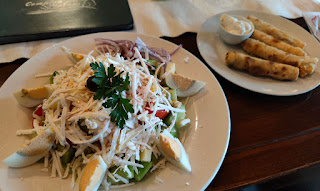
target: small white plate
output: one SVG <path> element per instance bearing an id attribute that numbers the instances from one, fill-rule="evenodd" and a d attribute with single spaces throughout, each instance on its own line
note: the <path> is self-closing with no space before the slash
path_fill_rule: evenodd
<path id="1" fill-rule="evenodd" d="M 204 89 L 190 99 L 187 105 L 187 115 L 191 120 L 189 135 L 184 144 L 189 157 L 193 172 L 189 174 L 169 164 L 165 169 L 157 171 L 153 175 L 134 185 L 123 189 L 124 190 L 204 190 L 212 180 L 218 171 L 225 156 L 229 141 L 230 131 L 230 119 L 228 105 L 224 93 L 215 77 L 201 61 L 184 49 L 180 49 L 177 53 L 172 56 L 172 60 L 176 63 L 177 72 L 193 78 L 198 79 L 207 83 Z M 160 47 L 170 51 L 174 50 L 178 46 L 172 43 L 158 38 L 131 33 L 117 32 L 110 33 L 99 33 L 76 37 L 58 44 L 36 55 L 25 63 L 13 73 L 0 89 L 0 103 L 1 107 L 0 116 L 0 161 L 16 151 L 23 143 L 24 139 L 15 135 L 16 130 L 31 128 L 32 109 L 28 109 L 20 106 L 13 97 L 12 93 L 24 87 L 27 88 L 38 87 L 48 82 L 48 78 L 33 78 L 37 74 L 51 72 L 60 69 L 65 69 L 71 66 L 71 62 L 60 48 L 62 46 L 69 48 L 73 51 L 86 54 L 94 48 L 94 38 L 125 39 L 134 41 L 138 36 L 148 45 L 152 47 Z M 50 178 L 50 172 L 44 172 L 40 170 L 44 167 L 42 163 L 38 163 L 29 167 L 17 169 L 9 168 L 0 162 L 0 190 L 5 190 L 16 191 L 20 190 L 31 191 L 41 191 L 70 190 L 70 178 L 63 180 L 56 178 Z M 163 180 L 163 183 L 157 183 L 155 179 L 155 174 L 157 174 L 158 178 Z M 189 62 L 185 64 L 184 60 L 189 56 Z"/>
<path id="2" fill-rule="evenodd" d="M 252 91 L 270 95 L 285 96 L 302 94 L 316 88 L 320 82 L 320 68 L 318 65 L 313 74 L 304 78 L 300 78 L 296 81 L 281 81 L 266 77 L 255 77 L 243 71 L 236 70 L 228 67 L 225 62 L 225 56 L 228 51 L 233 51 L 244 52 L 240 45 L 234 46 L 225 44 L 219 37 L 219 20 L 222 13 L 220 13 L 208 19 L 202 26 L 197 36 L 197 44 L 200 52 L 205 61 L 219 74 L 231 82 L 237 85 Z M 253 15 L 260 19 L 272 24 L 277 27 L 285 31 L 289 34 L 303 40 L 307 44 L 305 48 L 306 52 L 311 56 L 320 58 L 320 44 L 313 36 L 301 27 L 294 23 L 286 19 L 273 15 L 261 12 L 251 11 L 245 11 L 240 10 L 234 11 L 223 12 L 227 14 L 243 16 Z"/>

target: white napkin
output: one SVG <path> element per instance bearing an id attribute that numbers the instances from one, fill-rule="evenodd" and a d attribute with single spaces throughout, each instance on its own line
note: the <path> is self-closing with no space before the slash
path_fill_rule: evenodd
<path id="1" fill-rule="evenodd" d="M 320 33 L 319 29 L 320 25 L 320 12 L 305 12 L 304 11 L 303 16 L 307 24 L 309 29 L 314 36 L 320 41 Z"/>
<path id="2" fill-rule="evenodd" d="M 172 37 L 177 36 L 185 32 L 198 32 L 202 24 L 209 18 L 214 15 L 224 11 L 241 9 L 244 10 L 253 10 L 265 12 L 283 16 L 289 18 L 301 17 L 303 12 L 314 10 L 320 10 L 319 0 L 254 0 L 177 0 L 165 0 L 161 1 L 149 0 L 129 0 L 129 4 L 132 12 L 137 32 L 139 33 L 157 36 L 170 36 Z"/>
<path id="3" fill-rule="evenodd" d="M 2 45 L 0 47 L 0 63 L 11 62 L 19 58 L 30 58 L 36 54 L 49 47 L 64 40 L 69 39 L 67 38 L 61 38 L 57 39 L 54 39 L 37 41 L 29 42 L 18 43 Z"/>
<path id="4" fill-rule="evenodd" d="M 128 0 L 134 21 L 135 28 L 133 32 L 159 37 L 162 36 L 169 36 L 174 37 L 186 32 L 198 32 L 202 24 L 209 18 L 214 15 L 224 11 L 240 9 L 247 10 L 253 10 L 262 11 L 291 18 L 300 17 L 303 12 L 310 12 L 320 10 L 319 0 L 246 0 L 171 0 L 165 0 L 161 1 L 157 0 Z M 24 57 L 29 58 L 48 47 L 63 40 L 68 38 L 58 39 L 40 41 L 5 45 L 0 45 L 0 63 L 6 62 L 10 62 L 18 58 Z"/>

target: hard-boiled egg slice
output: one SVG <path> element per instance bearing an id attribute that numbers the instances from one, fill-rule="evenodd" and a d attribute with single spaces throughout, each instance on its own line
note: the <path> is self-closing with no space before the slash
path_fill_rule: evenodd
<path id="1" fill-rule="evenodd" d="M 188 156 L 184 148 L 179 139 L 176 138 L 171 135 L 168 130 L 165 130 L 161 133 L 160 133 L 159 137 L 156 142 L 157 146 L 157 147 L 167 160 L 173 164 L 189 172 L 191 172 L 191 167 Z"/>
<path id="2" fill-rule="evenodd" d="M 79 183 L 79 191 L 97 191 L 105 175 L 107 167 L 106 163 L 104 161 L 100 155 L 97 155 L 92 158 L 92 159 L 86 166 L 82 171 Z"/>
<path id="3" fill-rule="evenodd" d="M 82 54 L 74 53 L 71 52 L 70 49 L 67 48 L 63 46 L 61 47 L 62 49 L 66 54 L 71 61 L 75 64 L 82 60 L 84 57 Z"/>
<path id="4" fill-rule="evenodd" d="M 165 76 L 165 80 L 167 85 L 172 89 L 176 89 L 178 98 L 179 97 L 186 97 L 194 95 L 200 91 L 204 86 L 207 83 L 198 80 L 194 80 L 192 79 L 179 74 L 169 73 L 168 72 Z"/>
<path id="5" fill-rule="evenodd" d="M 7 166 L 12 167 L 17 167 L 15 168 L 24 167 L 30 165 L 36 162 L 42 158 L 48 153 L 52 146 L 54 142 L 55 138 L 55 134 L 53 129 L 49 128 L 45 129 L 47 130 L 42 131 L 39 135 L 32 139 L 28 141 L 27 142 L 26 144 L 22 146 L 22 148 L 5 159 L 3 161 Z"/>
<path id="6" fill-rule="evenodd" d="M 82 60 L 84 57 L 83 55 L 75 53 L 70 54 L 72 55 L 72 56 L 76 62 L 76 63 Z"/>
<path id="7" fill-rule="evenodd" d="M 39 88 L 29 89 L 23 89 L 14 93 L 14 96 L 20 105 L 27 107 L 33 107 L 39 105 L 41 102 L 42 104 L 43 99 L 47 98 L 51 95 L 52 91 L 52 89 L 50 85 L 46 86 L 44 86 Z"/>

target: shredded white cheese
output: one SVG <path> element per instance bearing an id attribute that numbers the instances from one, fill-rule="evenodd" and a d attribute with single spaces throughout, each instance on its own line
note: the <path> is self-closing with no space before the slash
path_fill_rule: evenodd
<path id="1" fill-rule="evenodd" d="M 43 116 L 38 116 L 33 112 L 33 123 L 34 129 L 24 130 L 18 130 L 16 135 L 39 134 L 48 127 L 54 129 L 55 135 L 55 144 L 48 154 L 45 156 L 44 165 L 45 170 L 51 169 L 51 177 L 55 177 L 66 178 L 70 172 L 72 176 L 71 186 L 74 187 L 76 181 L 76 177 L 79 177 L 84 164 L 89 163 L 91 155 L 101 155 L 108 167 L 116 165 L 130 175 L 132 175 L 128 166 L 132 166 L 135 172 L 138 173 L 138 168 L 145 167 L 135 161 L 140 159 L 140 152 L 147 148 L 151 151 L 157 159 L 161 154 L 155 145 L 155 140 L 161 131 L 161 127 L 166 126 L 160 118 L 156 117 L 157 111 L 162 110 L 170 112 L 174 115 L 174 120 L 168 128 L 169 130 L 173 127 L 178 113 L 186 110 L 177 108 L 171 100 L 170 94 L 165 88 L 160 85 L 160 81 L 157 77 L 159 72 L 163 69 L 164 62 L 156 68 L 155 74 L 151 76 L 146 62 L 149 58 L 149 54 L 148 49 L 145 49 L 145 57 L 143 58 L 138 49 L 134 47 L 136 58 L 130 59 L 125 59 L 118 54 L 103 53 L 100 51 L 92 51 L 77 63 L 73 58 L 75 65 L 68 70 L 64 71 L 59 71 L 53 79 L 53 84 L 49 85 L 52 90 L 52 95 L 42 102 Z M 133 106 L 134 112 L 129 114 L 123 129 L 116 126 L 115 122 L 111 122 L 110 118 L 111 108 L 106 108 L 102 105 L 108 100 L 94 100 L 94 93 L 86 87 L 88 78 L 95 74 L 89 64 L 93 62 L 101 62 L 107 70 L 112 63 L 116 68 L 117 73 L 123 72 L 121 77 L 124 78 L 128 73 L 130 81 L 129 91 L 123 92 L 120 95 L 128 99 Z M 116 188 L 120 188 L 132 185 L 129 180 L 116 173 L 111 173 L 107 170 L 107 175 L 102 184 L 105 189 Z M 70 159 L 67 165 L 63 167 L 61 162 L 62 158 L 71 149 L 75 149 L 74 157 Z M 162 168 L 165 164 L 166 160 L 162 158 L 151 170 L 152 173 L 155 169 Z M 122 181 L 124 185 L 111 186 L 106 180 L 106 177 L 110 177 L 113 181 L 117 182 Z M 61 47 L 72 59 L 72 53 L 69 49 Z M 57 146 L 62 146 L 63 150 L 60 152 L 56 150 Z M 184 120 L 180 123 L 187 124 L 190 120 Z M 49 76 L 49 74 L 43 74 L 36 77 Z M 164 182 L 156 176 L 157 181 L 161 183 Z M 115 52 L 118 50 L 112 50 L 107 46 L 110 52 Z"/>

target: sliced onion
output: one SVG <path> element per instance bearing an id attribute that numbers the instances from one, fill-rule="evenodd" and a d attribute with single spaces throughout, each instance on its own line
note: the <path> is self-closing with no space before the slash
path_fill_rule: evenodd
<path id="1" fill-rule="evenodd" d="M 133 56 L 133 50 L 134 44 L 132 41 L 126 40 L 113 40 L 109 39 L 97 38 L 96 40 L 95 38 L 96 46 L 100 49 L 98 50 L 104 52 L 108 52 L 111 54 L 115 54 L 120 53 L 120 55 L 126 58 L 132 58 Z M 112 50 L 112 52 L 109 51 Z"/>
<path id="2" fill-rule="evenodd" d="M 171 55 L 175 54 L 182 46 L 183 45 L 180 45 L 174 50 L 170 53 L 165 50 L 161 48 L 148 47 L 138 36 L 135 42 L 133 42 L 129 40 L 115 40 L 99 38 L 95 39 L 96 45 L 99 51 L 104 52 L 108 52 L 113 55 L 114 54 L 120 53 L 120 55 L 124 57 L 129 59 L 133 57 L 134 57 L 134 52 L 133 47 L 137 47 L 139 51 L 142 56 L 145 56 L 145 51 L 148 51 L 149 57 L 151 59 L 153 59 L 161 63 L 166 63 L 165 66 L 171 59 Z"/>
<path id="3" fill-rule="evenodd" d="M 182 44 L 180 44 L 177 48 L 170 53 L 168 54 L 172 55 L 176 53 L 181 47 L 182 49 Z"/>

